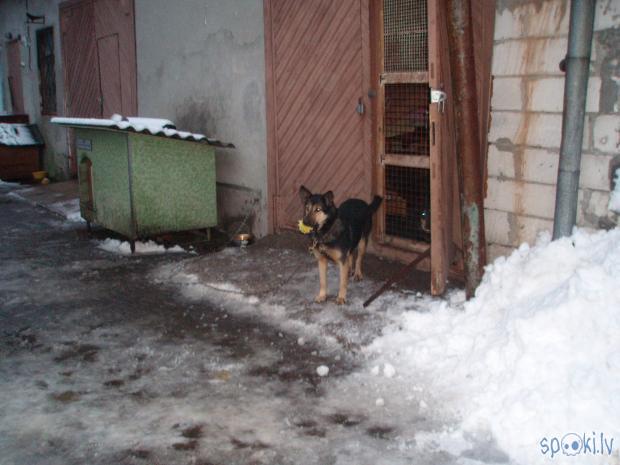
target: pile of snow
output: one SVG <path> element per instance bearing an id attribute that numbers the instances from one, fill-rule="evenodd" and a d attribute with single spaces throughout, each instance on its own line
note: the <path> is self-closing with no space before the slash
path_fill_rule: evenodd
<path id="1" fill-rule="evenodd" d="M 620 168 L 615 170 L 614 185 L 614 189 L 611 193 L 609 202 L 608 209 L 616 213 L 620 214 Z"/>
<path id="2" fill-rule="evenodd" d="M 329 373 L 329 367 L 328 367 L 325 365 L 319 365 L 316 370 L 317 374 L 321 377 L 324 377 L 328 375 Z"/>
<path id="3" fill-rule="evenodd" d="M 21 146 L 36 145 L 37 143 L 30 130 L 26 124 L 14 124 L 0 123 L 0 145 L 15 146 Z"/>
<path id="4" fill-rule="evenodd" d="M 186 251 L 183 248 L 177 245 L 171 248 L 167 248 L 152 241 L 143 242 L 135 241 L 135 254 L 149 254 L 172 253 L 182 253 Z M 97 247 L 103 250 L 122 255 L 131 255 L 130 243 L 125 241 L 121 241 L 114 239 L 108 238 L 103 241 L 101 241 Z"/>
<path id="5" fill-rule="evenodd" d="M 62 216 L 71 222 L 85 222 L 81 215 L 80 210 L 79 199 L 76 198 L 65 201 L 56 202 L 50 205 L 49 204 L 49 209 L 58 214 Z"/>
<path id="6" fill-rule="evenodd" d="M 609 462 L 610 446 L 613 463 L 619 463 L 620 435 L 620 229 L 591 233 L 577 229 L 572 237 L 551 242 L 548 234 L 542 235 L 535 246 L 523 245 L 509 257 L 501 257 L 488 267 L 474 298 L 465 304 L 462 293 L 453 294 L 450 301 L 426 298 L 428 311 L 406 311 L 396 318 L 396 322 L 366 349 L 372 365 L 382 364 L 391 382 L 405 390 L 422 383 L 438 402 L 460 418 L 459 438 L 491 436 L 516 464 L 546 463 L 553 455 L 553 464 L 578 458 L 562 453 L 578 451 L 589 464 Z M 394 305 L 405 305 L 408 301 L 400 299 Z M 440 434 L 432 439 L 442 443 Z M 445 434 L 447 442 L 455 434 Z"/>
<path id="7" fill-rule="evenodd" d="M 110 119 L 115 122 L 125 126 L 126 127 L 131 127 L 139 132 L 146 130 L 152 133 L 156 133 L 164 129 L 176 129 L 176 127 L 172 121 L 166 119 L 156 118 L 132 117 L 128 117 L 124 118 L 121 114 L 113 114 Z"/>

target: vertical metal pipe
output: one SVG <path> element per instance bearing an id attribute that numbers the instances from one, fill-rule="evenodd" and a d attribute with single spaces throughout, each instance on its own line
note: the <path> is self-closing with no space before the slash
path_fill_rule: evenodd
<path id="1" fill-rule="evenodd" d="M 0 52 L 0 112 L 4 112 L 5 108 L 4 107 L 4 82 L 5 80 L 4 75 L 3 64 L 4 58 L 2 53 L 4 49 L 4 47 Z"/>
<path id="2" fill-rule="evenodd" d="M 447 23 L 453 93 L 454 101 L 457 156 L 460 185 L 461 214 L 466 293 L 468 298 L 472 296 L 481 280 L 486 259 L 484 223 L 483 188 L 480 149 L 478 112 L 471 12 L 471 0 L 447 0 Z"/>
<path id="3" fill-rule="evenodd" d="M 571 0 L 570 23 L 567 54 L 565 62 L 566 71 L 561 145 L 557 184 L 553 234 L 554 239 L 571 235 L 576 220 L 581 158 L 588 79 L 595 7 L 595 0 Z"/>

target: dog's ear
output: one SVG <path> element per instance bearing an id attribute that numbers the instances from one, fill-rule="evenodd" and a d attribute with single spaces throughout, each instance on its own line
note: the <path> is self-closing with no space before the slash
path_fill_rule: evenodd
<path id="1" fill-rule="evenodd" d="M 328 207 L 334 204 L 334 195 L 332 191 L 331 190 L 322 195 Z"/>
<path id="2" fill-rule="evenodd" d="M 299 194 L 302 204 L 306 205 L 305 204 L 309 198 L 312 194 L 309 190 L 302 185 L 299 190 Z"/>

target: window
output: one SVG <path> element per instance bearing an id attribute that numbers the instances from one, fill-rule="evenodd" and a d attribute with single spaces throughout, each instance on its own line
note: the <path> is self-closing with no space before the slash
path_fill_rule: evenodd
<path id="1" fill-rule="evenodd" d="M 41 113 L 45 115 L 51 115 L 56 114 L 57 109 L 56 100 L 55 63 L 54 50 L 53 27 L 48 27 L 37 31 L 37 47 L 38 63 L 40 82 L 41 106 Z"/>

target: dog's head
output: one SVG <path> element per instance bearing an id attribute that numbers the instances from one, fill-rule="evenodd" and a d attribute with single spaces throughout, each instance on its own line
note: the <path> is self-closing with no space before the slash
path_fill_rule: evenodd
<path id="1" fill-rule="evenodd" d="M 303 223 L 317 230 L 320 229 L 333 213 L 335 209 L 333 192 L 329 191 L 324 194 L 312 194 L 308 189 L 303 186 L 301 186 L 299 190 L 299 195 L 304 207 Z"/>

